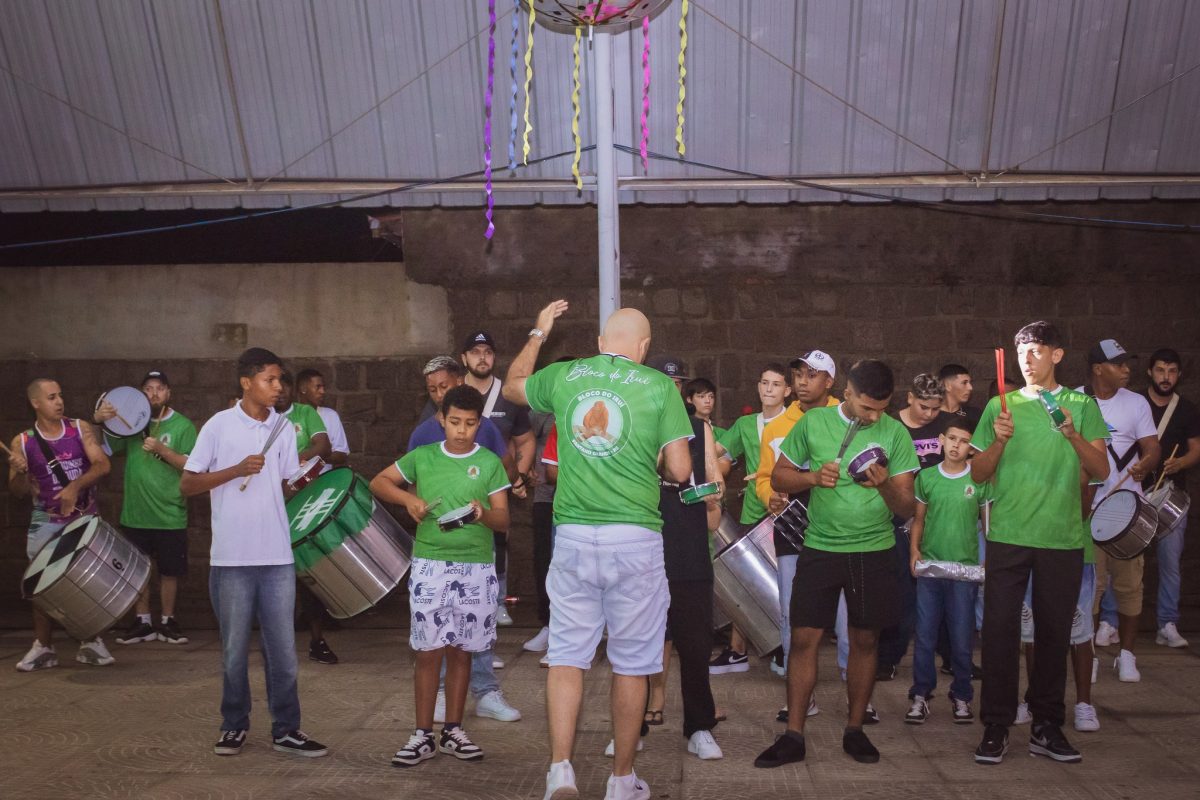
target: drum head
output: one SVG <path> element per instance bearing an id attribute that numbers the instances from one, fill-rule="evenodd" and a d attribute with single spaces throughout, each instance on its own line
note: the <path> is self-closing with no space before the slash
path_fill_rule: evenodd
<path id="1" fill-rule="evenodd" d="M 101 402 L 106 400 L 115 407 L 118 416 L 106 421 L 102 426 L 110 433 L 119 437 L 133 436 L 146 430 L 151 420 L 151 405 L 142 390 L 128 386 L 121 386 L 111 390 L 101 398 Z"/>
<path id="2" fill-rule="evenodd" d="M 349 500 L 357 491 L 361 483 L 353 471 L 347 468 L 336 468 L 314 480 L 286 503 L 293 546 L 306 537 L 318 531 L 341 513 Z M 369 518 L 369 507 L 365 516 Z"/>
<path id="3" fill-rule="evenodd" d="M 847 470 L 850 476 L 857 481 L 864 479 L 866 471 L 870 466 L 877 463 L 884 467 L 888 462 L 885 450 L 878 443 L 872 443 L 851 460 Z"/>
<path id="4" fill-rule="evenodd" d="M 448 512 L 442 515 L 437 518 L 437 524 L 444 529 L 448 527 L 460 527 L 466 523 L 462 521 L 467 520 L 474 516 L 474 507 L 471 505 L 467 505 Z"/>
<path id="5" fill-rule="evenodd" d="M 71 564 L 77 552 L 88 547 L 96 532 L 99 522 L 99 517 L 92 515 L 86 515 L 71 522 L 45 544 L 38 552 L 24 574 L 22 586 L 25 597 L 31 597 L 45 590 L 62 576 Z"/>
<path id="6" fill-rule="evenodd" d="M 1119 490 L 1103 500 L 1096 508 L 1091 518 L 1091 530 L 1093 540 L 1098 543 L 1107 542 L 1116 538 L 1126 531 L 1136 516 L 1138 495 L 1128 490 Z"/>

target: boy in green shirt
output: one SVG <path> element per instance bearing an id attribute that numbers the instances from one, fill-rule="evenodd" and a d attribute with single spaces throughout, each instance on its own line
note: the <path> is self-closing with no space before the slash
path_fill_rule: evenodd
<path id="1" fill-rule="evenodd" d="M 484 408 L 484 397 L 473 387 L 462 385 L 447 391 L 442 403 L 446 441 L 415 448 L 378 474 L 369 485 L 373 493 L 382 500 L 403 506 L 418 524 L 409 581 L 411 620 L 410 646 L 416 651 L 414 684 L 417 726 L 409 741 L 392 757 L 393 766 L 410 767 L 435 756 L 438 750 L 462 760 L 483 759 L 483 751 L 468 738 L 462 726 L 472 654 L 495 646 L 498 587 L 493 550 L 493 531 L 508 530 L 507 475 L 499 457 L 474 442 Z M 433 735 L 433 717 L 442 658 L 446 659 L 446 720 L 438 742 Z M 437 515 L 470 508 L 471 513 L 465 525 L 443 531 Z"/>
<path id="2" fill-rule="evenodd" d="M 1025 326 L 1013 337 L 1025 387 L 989 400 L 971 445 L 979 451 L 972 460 L 972 478 L 978 482 L 992 481 L 994 498 L 988 535 L 982 647 L 984 677 L 981 692 L 981 719 L 986 727 L 974 760 L 984 764 L 999 763 L 1007 751 L 1008 728 L 1017 719 L 1021 612 L 1026 585 L 1033 576 L 1032 607 L 1037 657 L 1027 694 L 1032 721 L 1029 752 L 1064 762 L 1077 762 L 1082 759 L 1063 734 L 1067 649 L 1083 570 L 1084 538 L 1079 522 L 1081 503 L 1081 468 L 1089 479 L 1105 479 L 1110 468 L 1105 447 L 1109 434 L 1095 399 L 1059 385 L 1054 371 L 1064 356 L 1063 339 L 1055 325 L 1040 320 Z M 1061 411 L 1061 424 L 1048 413 L 1047 395 Z"/>
<path id="3" fill-rule="evenodd" d="M 935 653 L 943 618 L 948 632 L 952 667 L 954 675 L 950 693 L 954 723 L 969 724 L 975 719 L 969 705 L 974 696 L 971 681 L 976 595 L 978 588 L 974 582 L 917 575 L 917 560 L 949 562 L 977 566 L 980 562 L 977 527 L 981 510 L 988 500 L 988 486 L 972 481 L 968 460 L 972 431 L 966 417 L 955 416 L 938 438 L 943 461 L 918 473 L 915 484 L 916 511 L 910 532 L 910 568 L 916 580 L 916 621 L 913 657 L 913 684 L 909 694 L 911 706 L 905 717 L 906 724 L 923 724 L 929 713 L 927 701 L 936 685 Z"/>

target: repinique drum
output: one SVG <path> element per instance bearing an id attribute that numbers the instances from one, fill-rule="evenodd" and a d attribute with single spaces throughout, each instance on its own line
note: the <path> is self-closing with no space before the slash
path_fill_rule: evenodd
<path id="1" fill-rule="evenodd" d="M 1136 558 L 1154 541 L 1159 522 L 1155 508 L 1135 492 L 1128 490 L 1118 490 L 1106 497 L 1093 511 L 1091 522 L 1092 537 L 1096 545 L 1112 557 L 1126 560 Z"/>
<path id="2" fill-rule="evenodd" d="M 139 389 L 129 386 L 119 386 L 101 395 L 96 404 L 97 410 L 106 399 L 115 408 L 117 415 L 103 423 L 103 427 L 111 434 L 118 437 L 127 437 L 136 435 L 145 431 L 151 420 L 151 406 L 145 394 Z"/>
<path id="3" fill-rule="evenodd" d="M 85 515 L 68 524 L 39 550 L 25 572 L 22 583 L 22 594 L 40 610 L 59 623 L 74 638 L 81 641 L 90 641 L 111 627 L 133 606 L 149 579 L 150 562 L 148 557 L 114 528 L 96 515 Z"/>
<path id="4" fill-rule="evenodd" d="M 693 505 L 704 501 L 704 499 L 720 493 L 721 489 L 720 483 L 716 482 L 708 482 L 700 484 L 688 486 L 680 490 L 679 495 L 680 501 L 686 505 Z"/>
<path id="5" fill-rule="evenodd" d="M 1170 532 L 1179 520 L 1187 517 L 1190 507 L 1190 495 L 1184 490 L 1176 487 L 1170 483 L 1166 483 L 1146 496 L 1146 500 L 1155 508 L 1158 518 L 1158 526 L 1155 537 L 1156 540 L 1163 538 Z"/>
<path id="6" fill-rule="evenodd" d="M 473 505 L 467 505 L 448 512 L 438 517 L 437 522 L 439 529 L 444 532 L 447 532 L 460 529 L 474 521 L 475 515 L 475 509 Z"/>
<path id="7" fill-rule="evenodd" d="M 876 443 L 870 443 L 867 447 L 855 456 L 850 462 L 847 468 L 847 472 L 854 481 L 861 483 L 867 481 L 867 471 L 869 467 L 875 464 L 886 467 L 888 463 L 888 458 L 882 446 Z"/>
<path id="8" fill-rule="evenodd" d="M 778 569 L 773 540 L 774 518 L 769 516 L 742 537 L 719 553 L 713 564 L 714 578 L 714 592 L 719 608 L 745 635 L 750 644 L 760 656 L 768 653 L 781 645 L 780 628 L 781 617 L 778 584 Z"/>
<path id="9" fill-rule="evenodd" d="M 336 468 L 314 480 L 287 503 L 293 554 L 298 577 L 320 598 L 332 616 L 340 619 L 354 616 L 377 604 L 401 582 L 411 563 L 413 539 L 372 495 L 366 480 L 347 468 Z"/>
<path id="10" fill-rule="evenodd" d="M 308 485 L 320 475 L 325 463 L 320 456 L 315 456 L 305 461 L 295 472 L 290 475 L 287 481 L 288 486 L 294 491 L 298 491 Z"/>

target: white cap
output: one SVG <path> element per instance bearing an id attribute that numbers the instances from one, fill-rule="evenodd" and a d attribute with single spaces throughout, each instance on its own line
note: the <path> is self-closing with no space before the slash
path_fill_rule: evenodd
<path id="1" fill-rule="evenodd" d="M 833 358 L 823 351 L 819 350 L 812 350 L 804 353 L 792 360 L 789 366 L 794 366 L 799 363 L 802 363 L 817 371 L 824 371 L 828 373 L 831 378 L 836 378 L 836 364 Z"/>

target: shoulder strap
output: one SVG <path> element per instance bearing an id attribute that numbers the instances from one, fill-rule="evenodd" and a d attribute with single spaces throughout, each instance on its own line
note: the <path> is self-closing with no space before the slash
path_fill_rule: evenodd
<path id="1" fill-rule="evenodd" d="M 1157 428 L 1156 435 L 1161 440 L 1178 405 L 1180 396 L 1176 393 L 1172 393 L 1172 397 Z"/>
<path id="2" fill-rule="evenodd" d="M 501 394 L 501 383 L 500 379 L 494 377 L 486 399 L 485 406 L 483 412 L 483 417 L 490 417 Z"/>
<path id="3" fill-rule="evenodd" d="M 65 472 L 53 451 L 40 432 L 35 424 L 32 429 L 34 437 L 46 461 L 49 468 L 54 475 L 60 486 L 65 488 L 70 482 Z M 67 423 L 65 418 L 63 422 L 64 428 L 64 436 Z"/>

